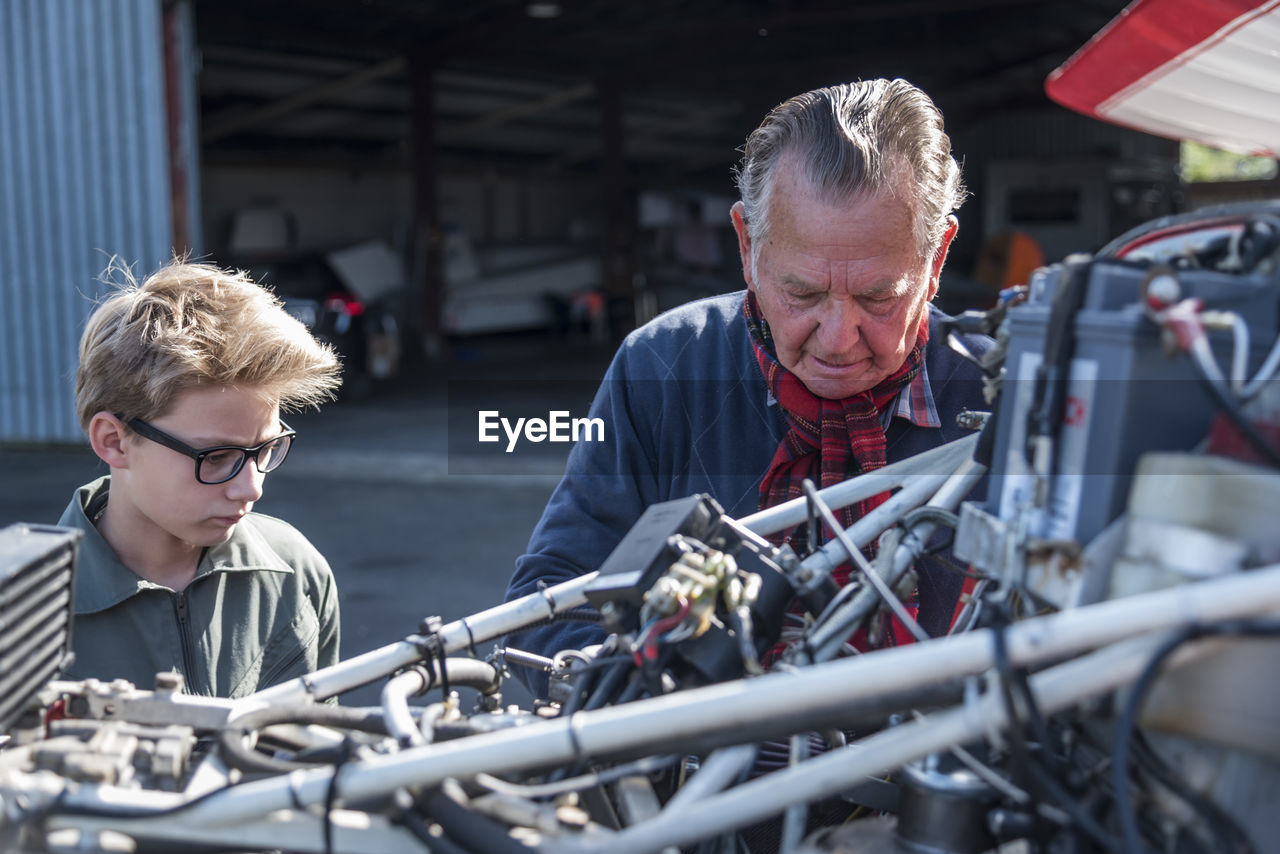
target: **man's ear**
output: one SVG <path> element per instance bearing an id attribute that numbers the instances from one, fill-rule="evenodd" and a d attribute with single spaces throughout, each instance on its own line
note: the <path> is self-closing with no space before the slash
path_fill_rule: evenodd
<path id="1" fill-rule="evenodd" d="M 87 430 L 90 444 L 95 454 L 109 466 L 113 468 L 128 468 L 128 450 L 125 444 L 129 434 L 124 424 L 112 414 L 102 410 L 92 417 Z"/>
<path id="2" fill-rule="evenodd" d="M 931 264 L 928 300 L 932 300 L 936 294 L 939 286 L 940 276 L 951 244 L 958 230 L 958 219 L 953 215 L 948 215 L 947 220 L 947 227 L 942 238 L 931 259 Z"/>
<path id="3" fill-rule="evenodd" d="M 754 290 L 755 286 L 753 278 L 751 247 L 751 240 L 746 221 L 743 215 L 746 208 L 740 200 L 731 207 L 731 220 L 737 236 L 744 281 L 750 289 Z"/>

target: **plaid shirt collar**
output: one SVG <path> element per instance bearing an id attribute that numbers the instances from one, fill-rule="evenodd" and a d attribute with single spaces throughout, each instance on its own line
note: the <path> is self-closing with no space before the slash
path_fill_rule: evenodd
<path id="1" fill-rule="evenodd" d="M 905 418 L 917 427 L 939 428 L 942 426 L 930 385 L 926 364 L 922 364 L 919 373 L 911 383 L 900 392 L 895 401 L 890 404 L 881 415 L 882 425 L 887 431 L 893 417 Z"/>
<path id="2" fill-rule="evenodd" d="M 901 391 L 895 399 L 881 414 L 882 427 L 887 430 L 894 417 L 902 417 L 918 427 L 938 428 L 942 426 L 928 377 L 927 364 L 922 362 L 919 373 L 911 383 Z M 771 391 L 766 390 L 766 401 L 769 406 L 775 406 L 777 402 Z"/>

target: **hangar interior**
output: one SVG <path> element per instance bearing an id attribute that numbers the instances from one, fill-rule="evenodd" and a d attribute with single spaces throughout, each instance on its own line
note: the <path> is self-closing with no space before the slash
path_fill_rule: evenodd
<path id="1" fill-rule="evenodd" d="M 944 310 L 982 303 L 1009 279 L 1012 257 L 1055 259 L 1096 248 L 1130 226 L 1197 202 L 1177 177 L 1177 143 L 1086 118 L 1049 102 L 1044 78 L 1125 8 L 1124 0 L 659 0 L 642 4 L 609 0 L 123 0 L 87 5 L 75 0 L 15 0 L 0 5 L 0 181 L 6 188 L 0 243 L 0 298 L 15 309 L 0 319 L 0 441 L 80 441 L 68 387 L 83 319 L 110 285 L 101 275 L 113 258 L 145 272 L 177 251 L 253 271 L 306 312 L 308 301 L 345 323 L 374 302 L 374 344 L 360 347 L 375 370 L 417 369 L 512 332 L 584 336 L 606 352 L 619 334 L 669 305 L 742 286 L 729 218 L 737 149 L 770 108 L 799 91 L 858 78 L 904 77 L 930 93 L 942 110 L 971 193 L 941 285 Z M 355 299 L 311 299 L 335 282 Z M 1276 195 L 1274 179 L 1258 192 Z"/>
<path id="2" fill-rule="evenodd" d="M 404 264 L 410 326 L 441 337 L 503 331 L 501 316 L 477 324 L 441 305 L 450 287 L 572 255 L 593 256 L 600 291 L 623 303 L 621 328 L 691 296 L 741 287 L 736 250 L 726 211 L 735 197 L 731 174 L 739 145 L 773 104 L 809 88 L 863 77 L 905 77 L 929 92 L 943 111 L 971 191 L 944 285 L 943 301 L 956 308 L 988 298 L 1008 254 L 1007 232 L 1028 234 L 1048 260 L 1095 248 L 1127 227 L 1177 208 L 1176 143 L 1092 121 L 1049 102 L 1043 79 L 1125 6 L 1122 0 L 918 0 L 850 3 L 815 0 L 620 3 L 609 0 L 432 2 L 409 0 L 198 0 L 171 7 L 166 18 L 189 43 L 184 64 L 193 83 L 197 143 L 190 147 L 191 222 L 175 224 L 175 237 L 222 263 L 241 263 L 254 253 L 322 253 L 374 242 Z"/>

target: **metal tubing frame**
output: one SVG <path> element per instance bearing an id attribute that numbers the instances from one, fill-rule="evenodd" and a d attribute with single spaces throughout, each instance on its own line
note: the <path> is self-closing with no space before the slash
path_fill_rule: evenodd
<path id="1" fill-rule="evenodd" d="M 855 786 L 869 776 L 890 772 L 906 763 L 1007 728 L 1010 724 L 1003 701 L 996 693 L 990 692 L 963 706 L 939 712 L 862 739 L 855 744 L 746 783 L 700 801 L 698 810 L 686 810 L 671 816 L 663 815 L 611 835 L 604 844 L 588 849 L 615 854 L 644 854 L 660 847 L 689 843 L 740 828 L 821 796 Z M 1142 637 L 1119 642 L 1033 676 L 1028 683 L 1040 709 L 1051 714 L 1127 685 L 1139 674 L 1163 638 Z"/>
<path id="2" fill-rule="evenodd" d="M 910 509 L 920 504 L 946 482 L 949 475 L 936 473 L 939 468 L 953 468 L 967 460 L 978 440 L 974 434 L 818 492 L 831 508 L 839 508 L 900 485 L 903 491 L 848 530 L 860 547 Z M 290 681 L 255 693 L 236 702 L 231 718 L 270 704 L 322 700 L 375 681 L 422 659 L 428 637 L 416 635 Z M 464 651 L 483 641 L 492 640 L 587 602 L 584 590 L 599 574 L 593 572 L 445 625 L 437 633 L 445 653 Z M 738 520 L 744 527 L 763 536 L 804 520 L 806 508 L 802 497 Z M 837 542 L 801 563 L 816 572 L 834 559 L 827 572 L 844 561 L 844 550 Z"/>
<path id="3" fill-rule="evenodd" d="M 915 477 L 952 471 L 971 455 L 979 437 L 975 434 L 951 442 L 821 490 L 817 493 L 832 509 L 839 509 L 891 489 L 902 486 Z M 740 524 L 762 537 L 801 523 L 807 518 L 806 498 L 800 497 L 765 509 L 739 519 Z"/>
<path id="4" fill-rule="evenodd" d="M 236 701 L 233 718 L 266 705 L 324 699 L 367 684 L 423 659 L 430 639 L 426 636 L 415 635 L 288 682 L 262 690 Z M 598 575 L 597 571 L 576 578 L 446 624 L 439 629 L 437 638 L 445 654 L 471 649 L 479 643 L 497 638 L 530 624 L 586 603 L 585 589 Z"/>
<path id="5" fill-rule="evenodd" d="M 909 511 L 927 502 L 952 476 L 951 472 L 916 476 L 903 486 L 899 492 L 846 529 L 848 536 L 859 549 L 864 547 Z M 836 538 L 800 562 L 801 571 L 828 574 L 849 559 L 845 546 Z"/>
<path id="6" fill-rule="evenodd" d="M 814 650 L 814 661 L 829 660 L 837 653 L 856 626 L 875 606 L 880 597 L 878 591 L 869 589 L 858 593 L 822 626 L 817 627 L 810 637 L 808 647 Z M 987 471 L 986 466 L 967 458 L 924 505 L 953 511 Z M 934 523 L 921 523 L 921 533 L 901 542 L 895 550 L 888 574 L 883 580 L 890 586 L 896 585 L 901 575 L 918 556 L 936 527 Z M 858 523 L 849 529 L 851 536 Z M 847 556 L 847 549 L 841 550 Z"/>
<path id="7" fill-rule="evenodd" d="M 337 771 L 339 797 L 350 803 L 388 797 L 401 786 L 437 784 L 447 778 L 544 768 L 588 758 L 642 751 L 661 738 L 705 739 L 747 724 L 776 723 L 780 733 L 836 718 L 851 704 L 867 698 L 985 672 L 995 661 L 991 631 L 978 631 L 809 667 L 695 689 L 503 731 L 407 750 L 346 765 Z M 1280 563 L 1249 572 L 1110 601 L 1020 622 L 1006 629 L 1008 660 L 1016 667 L 1062 658 L 1142 635 L 1194 623 L 1247 618 L 1280 610 Z M 210 828 L 258 820 L 275 811 L 323 805 L 334 773 L 331 769 L 314 769 L 240 784 L 157 818 L 166 822 L 175 815 L 192 827 Z M 71 811 L 112 809 L 126 793 L 110 786 L 86 786 L 64 793 L 61 803 Z M 151 798 L 153 809 L 183 807 L 184 795 Z M 50 815 L 49 827 L 75 826 L 81 815 Z M 130 833 L 146 835 L 146 818 L 124 819 Z M 968 726 L 953 731 L 938 743 L 952 744 L 969 736 Z M 1093 667 L 1073 664 L 1074 670 L 1088 674 Z M 1066 702 L 1074 697 L 1075 688 L 1063 693 Z M 792 773 L 811 768 L 816 758 Z M 776 798 L 769 807 L 787 806 Z"/>

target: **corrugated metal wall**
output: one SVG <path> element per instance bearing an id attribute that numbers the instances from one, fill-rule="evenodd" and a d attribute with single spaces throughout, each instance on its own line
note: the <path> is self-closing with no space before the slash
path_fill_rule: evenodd
<path id="1" fill-rule="evenodd" d="M 168 258 L 172 233 L 165 123 L 161 0 L 5 0 L 0 3 L 0 441 L 77 441 L 83 439 L 74 415 L 73 388 L 79 332 L 95 300 L 106 288 L 97 279 L 115 255 L 143 274 Z"/>

